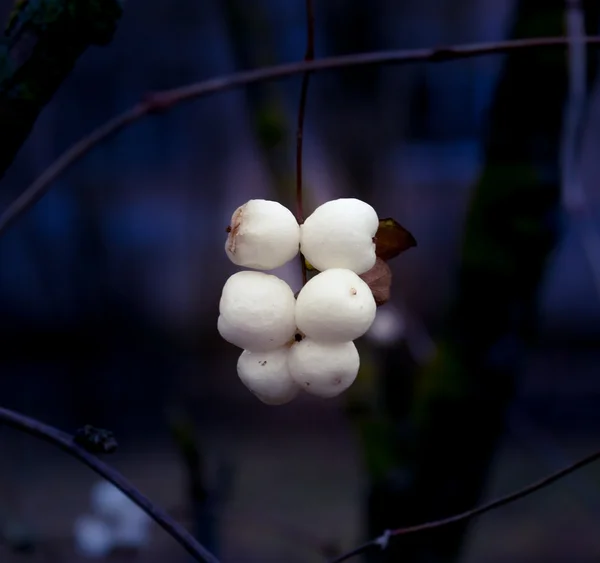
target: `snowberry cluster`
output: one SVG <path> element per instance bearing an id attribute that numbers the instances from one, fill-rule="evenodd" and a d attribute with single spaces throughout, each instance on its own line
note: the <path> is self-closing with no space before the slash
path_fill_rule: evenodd
<path id="1" fill-rule="evenodd" d="M 379 224 L 377 213 L 370 205 L 357 199 L 344 198 L 327 202 L 319 207 L 300 226 L 291 211 L 277 202 L 259 199 L 251 200 L 237 209 L 233 214 L 225 247 L 228 257 L 237 265 L 258 270 L 270 270 L 284 265 L 301 252 L 309 263 L 319 272 L 307 282 L 296 297 L 288 284 L 278 277 L 259 271 L 241 271 L 232 275 L 224 284 L 219 307 L 218 330 L 225 340 L 243 349 L 237 364 L 238 375 L 245 386 L 266 404 L 285 404 L 295 398 L 300 389 L 322 397 L 334 397 L 348 388 L 355 380 L 359 367 L 359 354 L 353 341 L 366 333 L 375 319 L 376 303 L 370 288 L 359 276 L 372 268 L 376 263 L 375 237 Z"/>

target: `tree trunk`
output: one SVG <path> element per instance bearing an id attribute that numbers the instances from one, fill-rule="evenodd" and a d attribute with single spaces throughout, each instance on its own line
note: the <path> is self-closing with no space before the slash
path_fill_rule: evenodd
<path id="1" fill-rule="evenodd" d="M 367 528 L 369 536 L 379 535 L 382 530 L 448 516 L 471 508 L 479 501 L 493 454 L 504 427 L 505 409 L 513 397 L 515 384 L 521 374 L 522 361 L 535 336 L 538 292 L 549 255 L 555 247 L 559 233 L 560 198 L 559 149 L 567 84 L 567 72 L 565 50 L 534 50 L 511 53 L 506 59 L 491 108 L 484 168 L 476 185 L 468 214 L 455 293 L 434 359 L 417 373 L 411 409 L 395 409 L 396 420 L 409 421 L 409 435 L 397 443 L 397 466 L 384 481 L 373 482 L 367 504 Z M 371 560 L 436 563 L 457 561 L 467 529 L 466 523 L 395 541 L 382 559 L 378 553 Z M 511 37 L 518 38 L 564 34 L 564 0 L 522 0 L 518 4 Z M 586 1 L 584 5 L 589 34 L 595 30 L 599 13 L 598 2 Z M 387 381 L 400 377 L 390 363 L 385 375 Z M 589 64 L 590 77 L 596 61 Z"/>

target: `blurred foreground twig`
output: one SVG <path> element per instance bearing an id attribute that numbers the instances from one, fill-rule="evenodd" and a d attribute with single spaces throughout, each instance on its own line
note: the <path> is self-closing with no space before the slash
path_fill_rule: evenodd
<path id="1" fill-rule="evenodd" d="M 209 563 L 219 563 L 218 559 L 196 541 L 194 537 L 163 510 L 154 504 L 128 481 L 116 470 L 105 463 L 76 442 L 74 437 L 60 430 L 18 413 L 4 408 L 0 408 L 0 426 L 4 424 L 50 443 L 78 460 L 121 490 L 125 495 L 143 510 L 160 526 L 168 533 L 197 560 Z"/>

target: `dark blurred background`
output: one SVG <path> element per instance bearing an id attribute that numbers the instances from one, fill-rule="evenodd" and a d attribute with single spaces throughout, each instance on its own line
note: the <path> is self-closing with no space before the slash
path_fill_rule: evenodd
<path id="1" fill-rule="evenodd" d="M 50 193 L 0 240 L 0 403 L 71 432 L 86 423 L 114 430 L 121 448 L 110 460 L 138 487 L 184 522 L 226 562 L 319 562 L 391 527 L 449 515 L 529 482 L 600 446 L 600 288 L 594 275 L 593 245 L 561 203 L 560 149 L 568 78 L 565 51 L 555 48 L 441 63 L 334 71 L 312 76 L 306 119 L 304 171 L 307 209 L 339 196 L 360 197 L 409 228 L 419 245 L 391 263 L 394 273 L 393 300 L 381 308 L 374 328 L 360 342 L 362 370 L 352 390 L 334 401 L 303 396 L 287 406 L 265 407 L 239 383 L 235 370 L 238 350 L 221 340 L 216 329 L 220 289 L 235 268 L 224 254 L 225 228 L 234 209 L 250 198 L 267 197 L 293 207 L 295 131 L 300 77 L 254 86 L 188 103 L 142 121 L 98 147 L 60 178 Z M 2 183 L 0 202 L 4 207 L 73 142 L 148 93 L 250 68 L 302 59 L 305 50 L 306 20 L 303 0 L 129 0 L 111 45 L 88 50 L 44 112 Z M 592 562 L 600 558 L 600 471 L 595 466 L 471 524 L 395 541 L 393 549 L 364 560 L 412 563 Z M 317 56 L 565 34 L 565 3 L 559 0 L 315 1 Z M 73 546 L 74 519 L 90 510 L 90 488 L 98 479 L 85 468 L 41 442 L 2 427 L 0 434 L 0 562 L 86 562 Z M 595 83 L 596 55 L 589 51 L 589 97 L 581 139 L 581 171 L 590 217 L 599 218 L 600 95 Z M 107 561 L 189 561 L 189 556 L 155 526 L 141 550 L 107 555 Z M 597 33 L 598 2 L 583 2 L 588 34 Z M 301 278 L 295 261 L 277 272 L 297 289 Z M 13 0 L 0 0 L 1 21 L 7 18 Z M 17 549 L 32 541 L 33 552 Z"/>

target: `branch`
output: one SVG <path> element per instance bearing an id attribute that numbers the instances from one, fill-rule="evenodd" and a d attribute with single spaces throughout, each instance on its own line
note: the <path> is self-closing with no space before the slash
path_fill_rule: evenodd
<path id="1" fill-rule="evenodd" d="M 111 40 L 122 12 L 121 0 L 17 0 L 4 32 L 0 37 L 0 129 L 2 136 L 0 155 L 0 179 L 3 176 L 28 136 L 38 116 L 71 71 L 77 60 L 90 45 L 105 45 Z"/>
<path id="2" fill-rule="evenodd" d="M 483 505 L 462 513 L 442 519 L 408 527 L 392 530 L 388 530 L 378 538 L 372 540 L 334 559 L 329 563 L 340 563 L 374 548 L 385 550 L 390 538 L 426 531 L 469 520 L 503 506 L 521 499 L 539 490 L 544 488 L 578 470 L 600 459 L 600 450 L 599 450 L 536 482 L 519 490 Z"/>
<path id="3" fill-rule="evenodd" d="M 310 76 L 311 73 L 307 71 L 303 74 L 298 112 L 297 125 L 296 164 L 296 210 L 298 223 L 302 224 L 304 220 L 303 201 L 302 167 L 303 149 L 303 136 L 304 122 Z M 314 60 L 315 50 L 315 35 L 314 30 L 315 24 L 313 0 L 306 0 L 307 32 L 307 44 L 304 61 L 309 62 Z M 307 271 L 306 262 L 304 256 L 300 253 L 301 270 L 303 286 L 307 281 Z"/>
<path id="4" fill-rule="evenodd" d="M 298 223 L 302 224 L 304 219 L 303 215 L 302 172 L 303 142 L 303 132 L 308 90 L 310 79 L 310 72 L 306 71 L 303 76 L 298 110 L 297 125 L 296 162 L 296 206 Z M 304 61 L 309 62 L 314 60 L 314 26 L 315 22 L 314 17 L 314 12 L 312 0 L 306 0 L 307 30 L 307 46 Z"/>
<path id="5" fill-rule="evenodd" d="M 569 42 L 565 37 L 548 37 L 456 46 L 444 48 L 374 52 L 325 58 L 312 61 L 292 63 L 248 71 L 216 78 L 182 87 L 153 94 L 137 105 L 112 119 L 75 144 L 65 152 L 14 201 L 0 217 L 0 236 L 4 233 L 16 220 L 42 198 L 56 179 L 97 145 L 110 139 L 130 125 L 147 116 L 165 111 L 182 102 L 260 82 L 281 79 L 306 72 L 315 72 L 367 65 L 405 64 L 419 62 L 440 62 L 486 55 L 506 53 L 523 49 L 563 47 Z M 600 46 L 600 36 L 584 38 L 588 46 Z"/>
<path id="6" fill-rule="evenodd" d="M 195 540 L 195 538 L 162 509 L 155 505 L 129 482 L 116 470 L 112 468 L 78 444 L 71 435 L 36 420 L 10 410 L 0 407 L 0 426 L 4 424 L 50 443 L 78 460 L 118 488 L 130 499 L 143 510 L 160 526 L 170 535 L 191 555 L 198 561 L 209 563 L 219 563 L 218 559 Z"/>

